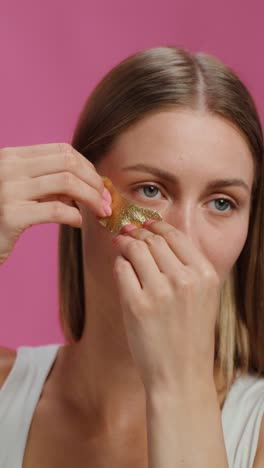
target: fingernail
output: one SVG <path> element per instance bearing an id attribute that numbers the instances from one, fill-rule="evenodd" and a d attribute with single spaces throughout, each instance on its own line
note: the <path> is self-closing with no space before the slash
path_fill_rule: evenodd
<path id="1" fill-rule="evenodd" d="M 124 226 L 123 226 L 121 230 L 120 231 L 121 234 L 127 233 L 135 229 L 137 229 L 137 226 L 136 226 L 132 224 L 128 224 Z"/>
<path id="2" fill-rule="evenodd" d="M 106 200 L 110 204 L 112 200 L 112 197 L 109 191 L 107 190 L 109 189 L 104 188 L 102 196 L 104 200 Z"/>
<path id="3" fill-rule="evenodd" d="M 106 215 L 109 216 L 112 214 L 112 209 L 109 204 L 106 200 L 103 200 L 103 208 L 105 212 Z"/>
<path id="4" fill-rule="evenodd" d="M 115 245 L 121 237 L 120 235 L 116 235 L 113 239 L 112 237 L 112 243 Z"/>
<path id="5" fill-rule="evenodd" d="M 148 226 L 154 222 L 156 221 L 154 220 L 149 220 L 145 221 L 143 225 L 146 226 Z"/>

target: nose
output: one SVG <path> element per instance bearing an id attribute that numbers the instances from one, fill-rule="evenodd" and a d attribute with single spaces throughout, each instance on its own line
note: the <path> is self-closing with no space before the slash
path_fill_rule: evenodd
<path id="1" fill-rule="evenodd" d="M 199 238 L 200 238 L 199 234 L 198 221 L 198 215 L 197 211 L 194 206 L 180 204 L 178 203 L 172 207 L 163 217 L 164 221 L 170 224 L 178 230 L 185 234 L 187 238 L 188 238 L 201 250 L 200 242 Z"/>

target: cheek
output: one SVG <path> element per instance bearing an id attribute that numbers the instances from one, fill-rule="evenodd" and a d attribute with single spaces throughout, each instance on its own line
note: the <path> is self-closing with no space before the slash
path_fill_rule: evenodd
<path id="1" fill-rule="evenodd" d="M 112 238 L 115 236 L 104 227 L 97 221 L 96 217 L 89 212 L 86 212 L 83 218 L 82 232 L 83 244 L 83 254 L 85 266 L 89 269 L 93 268 L 94 273 L 96 271 L 103 273 L 112 268 L 115 259 L 117 255 L 116 249 L 112 246 Z"/>
<path id="2" fill-rule="evenodd" d="M 236 262 L 243 248 L 246 241 L 247 235 L 247 226 L 245 229 L 241 229 L 227 233 L 219 235 L 218 237 L 214 236 L 211 237 L 211 240 L 207 247 L 207 257 L 211 262 L 214 266 L 221 280 L 224 280 Z"/>

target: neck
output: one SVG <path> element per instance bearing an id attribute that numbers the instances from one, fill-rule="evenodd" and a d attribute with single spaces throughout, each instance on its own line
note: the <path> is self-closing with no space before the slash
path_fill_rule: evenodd
<path id="1" fill-rule="evenodd" d="M 109 302 L 107 307 L 102 304 L 89 304 L 86 311 L 86 321 L 83 334 L 80 341 L 64 347 L 60 362 L 58 377 L 66 401 L 86 418 L 92 419 L 96 418 L 96 424 L 100 426 L 100 430 L 105 432 L 112 431 L 115 426 L 121 429 L 133 425 L 137 425 L 145 415 L 145 391 L 136 366 L 129 349 L 120 308 L 116 303 L 109 306 Z M 225 386 L 220 372 L 215 369 L 215 382 L 221 409 L 222 409 L 226 396 Z"/>
<path id="2" fill-rule="evenodd" d="M 63 382 L 62 386 L 65 392 L 65 398 L 84 415 L 91 418 L 91 414 L 96 415 L 97 422 L 106 432 L 115 425 L 121 428 L 141 420 L 145 412 L 145 391 L 137 369 L 135 365 L 128 346 L 121 313 L 116 305 L 110 308 L 108 303 L 108 307 L 88 307 L 86 316 L 87 318 L 83 335 L 80 341 L 64 348 L 64 354 L 61 364 L 60 378 Z"/>

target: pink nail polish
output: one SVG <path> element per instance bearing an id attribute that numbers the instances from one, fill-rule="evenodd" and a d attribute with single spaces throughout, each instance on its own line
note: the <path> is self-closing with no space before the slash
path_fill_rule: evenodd
<path id="1" fill-rule="evenodd" d="M 112 201 L 112 197 L 109 191 L 107 190 L 109 189 L 104 188 L 103 193 L 102 195 L 104 200 L 108 202 L 109 202 L 109 205 Z"/>
<path id="2" fill-rule="evenodd" d="M 121 236 L 120 235 L 116 235 L 113 239 L 112 237 L 112 243 L 115 244 L 117 243 Z"/>
<path id="3" fill-rule="evenodd" d="M 124 234 L 129 232 L 135 229 L 137 229 L 137 226 L 136 226 L 132 224 L 128 224 L 124 226 L 123 226 L 121 230 L 120 231 L 121 234 Z"/>
<path id="4" fill-rule="evenodd" d="M 144 222 L 144 226 L 148 226 L 154 222 L 156 221 L 153 220 L 148 220 Z"/>
<path id="5" fill-rule="evenodd" d="M 106 215 L 109 216 L 112 214 L 112 209 L 109 204 L 106 200 L 103 200 L 103 208 L 105 212 Z"/>

